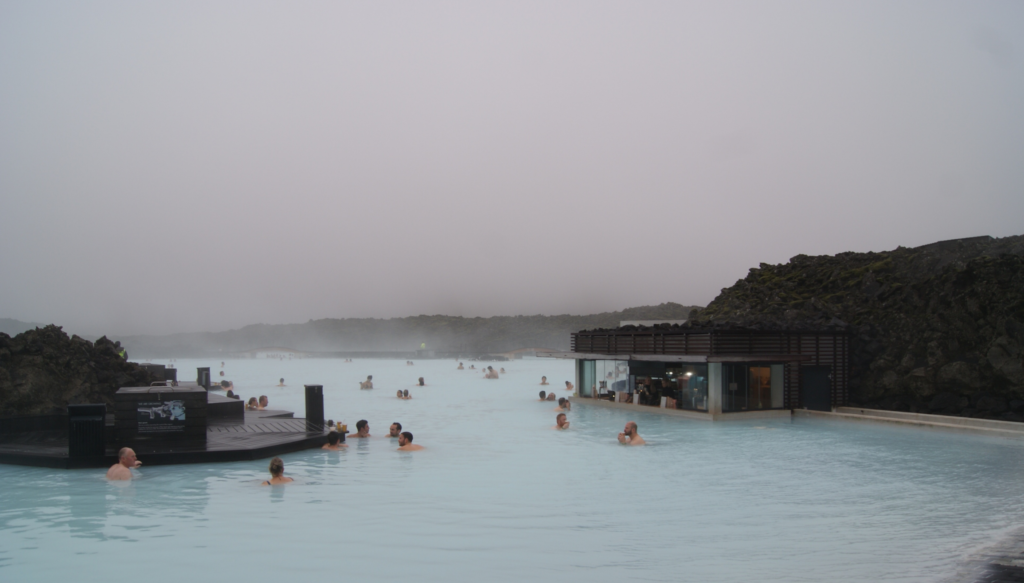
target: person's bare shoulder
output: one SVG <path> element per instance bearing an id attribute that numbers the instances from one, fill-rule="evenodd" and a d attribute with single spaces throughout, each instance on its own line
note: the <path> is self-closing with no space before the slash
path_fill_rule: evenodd
<path id="1" fill-rule="evenodd" d="M 634 446 L 639 446 L 646 445 L 646 443 L 644 439 L 638 436 L 630 440 L 629 445 Z"/>
<path id="2" fill-rule="evenodd" d="M 398 448 L 397 451 L 417 451 L 425 449 L 423 446 L 416 444 L 409 444 Z"/>
<path id="3" fill-rule="evenodd" d="M 109 480 L 128 480 L 132 479 L 131 471 L 119 463 L 111 467 L 106 474 L 106 478 Z"/>

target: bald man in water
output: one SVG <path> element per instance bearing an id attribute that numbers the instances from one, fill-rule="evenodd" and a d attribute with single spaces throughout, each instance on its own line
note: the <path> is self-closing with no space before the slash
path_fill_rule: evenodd
<path id="1" fill-rule="evenodd" d="M 631 421 L 626 423 L 624 430 L 624 432 L 618 434 L 618 441 L 624 445 L 637 446 L 644 445 L 647 443 L 637 434 L 637 424 Z"/>
<path id="2" fill-rule="evenodd" d="M 106 477 L 109 480 L 132 480 L 132 474 L 131 469 L 137 469 L 143 464 L 136 459 L 136 453 L 130 448 L 126 447 L 119 450 L 119 462 L 113 465 L 107 472 Z"/>

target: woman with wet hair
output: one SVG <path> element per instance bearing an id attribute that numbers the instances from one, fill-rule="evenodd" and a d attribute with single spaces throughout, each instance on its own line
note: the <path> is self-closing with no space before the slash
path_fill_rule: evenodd
<path id="1" fill-rule="evenodd" d="M 251 397 L 248 401 L 246 405 L 246 409 L 251 410 L 257 410 L 259 407 L 256 397 Z"/>
<path id="2" fill-rule="evenodd" d="M 269 471 L 271 475 L 271 479 L 263 482 L 262 485 L 280 485 L 293 482 L 292 478 L 283 475 L 284 469 L 284 464 L 282 458 L 276 457 L 271 460 L 269 467 Z"/>

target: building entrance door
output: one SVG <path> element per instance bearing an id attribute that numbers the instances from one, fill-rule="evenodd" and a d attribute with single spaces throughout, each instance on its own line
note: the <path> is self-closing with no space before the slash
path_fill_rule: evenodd
<path id="1" fill-rule="evenodd" d="M 831 384 L 831 366 L 809 366 L 801 368 L 801 394 L 803 406 L 810 410 L 832 411 Z"/>

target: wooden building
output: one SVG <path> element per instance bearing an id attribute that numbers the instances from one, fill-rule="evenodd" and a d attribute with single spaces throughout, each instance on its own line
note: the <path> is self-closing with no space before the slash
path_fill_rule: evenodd
<path id="1" fill-rule="evenodd" d="M 715 419 L 731 416 L 772 416 L 803 408 L 827 411 L 847 404 L 849 375 L 849 340 L 845 331 L 770 331 L 745 329 L 693 328 L 663 325 L 650 327 L 625 327 L 612 330 L 583 331 L 572 334 L 571 352 L 553 353 L 549 356 L 576 359 L 576 384 L 578 397 L 601 399 L 693 412 L 692 416 Z"/>

